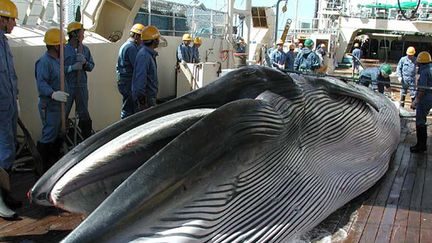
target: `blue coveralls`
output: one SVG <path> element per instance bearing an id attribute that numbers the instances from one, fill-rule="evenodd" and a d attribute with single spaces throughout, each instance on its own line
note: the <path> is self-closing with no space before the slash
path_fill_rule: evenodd
<path id="1" fill-rule="evenodd" d="M 17 107 L 17 96 L 18 92 L 17 83 L 17 76 L 14 67 L 12 53 L 7 41 L 4 30 L 0 30 L 0 104 L 0 167 L 6 169 L 10 169 L 15 159 L 15 148 L 17 125 L 18 112 Z"/>
<path id="2" fill-rule="evenodd" d="M 360 48 L 355 48 L 352 52 L 352 56 L 356 57 L 357 58 L 353 58 L 353 70 L 359 70 L 360 62 L 357 60 L 361 60 L 360 59 L 362 55 L 362 52 Z"/>
<path id="3" fill-rule="evenodd" d="M 192 57 L 192 63 L 198 63 L 200 62 L 199 49 L 196 45 L 194 45 L 191 47 Z"/>
<path id="4" fill-rule="evenodd" d="M 78 51 L 69 43 L 65 47 L 64 55 L 65 77 L 65 82 L 68 88 L 66 92 L 70 94 L 69 95 L 66 105 L 66 118 L 68 117 L 72 106 L 75 100 L 76 110 L 80 121 L 84 121 L 91 120 L 88 110 L 88 97 L 87 76 L 87 72 L 92 71 L 95 65 L 89 49 L 88 47 L 83 45 L 83 54 L 87 61 L 82 70 L 78 71 L 73 71 L 68 73 L 68 67 L 76 63 L 77 61 L 76 55 Z M 78 76 L 80 76 L 78 83 Z"/>
<path id="5" fill-rule="evenodd" d="M 35 75 L 39 97 L 38 107 L 43 126 L 41 138 L 39 142 L 46 144 L 50 143 L 54 143 L 58 136 L 61 126 L 61 102 L 52 99 L 51 97 L 53 92 L 60 90 L 60 65 L 59 60 L 51 56 L 47 52 L 39 58 L 35 65 Z"/>
<path id="6" fill-rule="evenodd" d="M 134 114 L 134 104 L 131 93 L 132 93 L 132 78 L 134 69 L 135 59 L 138 52 L 138 47 L 135 41 L 128 40 L 120 47 L 117 65 L 116 67 L 118 84 L 118 89 L 122 96 L 123 96 L 121 114 L 121 119 L 125 118 L 130 115 Z"/>
<path id="7" fill-rule="evenodd" d="M 296 53 L 295 52 L 290 50 L 290 51 L 287 52 L 286 55 L 285 68 L 289 70 L 294 70 L 294 62 L 296 57 Z"/>
<path id="8" fill-rule="evenodd" d="M 381 93 L 384 93 L 384 87 L 390 87 L 390 79 L 389 77 L 385 78 L 381 74 L 380 68 L 376 67 L 372 67 L 374 68 L 369 68 L 365 69 L 360 73 L 359 82 L 361 84 L 367 87 L 371 84 L 372 84 L 372 88 L 373 90 L 377 90 Z"/>
<path id="9" fill-rule="evenodd" d="M 294 68 L 295 70 L 304 71 L 313 71 L 319 68 L 320 68 L 320 59 L 316 53 L 309 49 L 310 48 L 305 47 L 298 53 L 296 58 L 294 62 Z"/>
<path id="10" fill-rule="evenodd" d="M 191 63 L 192 61 L 192 51 L 190 46 L 187 46 L 183 43 L 182 43 L 178 46 L 177 51 L 177 61 L 180 62 L 183 60 L 188 63 Z"/>
<path id="11" fill-rule="evenodd" d="M 402 78 L 402 87 L 400 91 L 401 98 L 402 96 L 406 96 L 409 87 L 411 99 L 413 100 L 415 99 L 416 91 L 414 85 L 415 87 L 416 67 L 416 61 L 414 56 L 411 60 L 408 56 L 404 56 L 399 60 L 398 65 L 396 70 L 397 72 L 397 76 Z"/>
<path id="12" fill-rule="evenodd" d="M 241 43 L 238 43 L 236 49 L 236 53 L 246 53 L 246 45 Z"/>
<path id="13" fill-rule="evenodd" d="M 132 96 L 135 103 L 135 112 L 155 105 L 158 89 L 157 65 L 156 60 L 157 52 L 146 46 L 143 46 L 138 52 L 135 62 L 135 68 L 133 73 L 132 84 Z M 138 108 L 139 101 L 146 100 L 145 107 Z"/>
<path id="14" fill-rule="evenodd" d="M 277 49 L 276 49 L 271 53 L 270 57 L 272 64 L 273 67 L 278 67 L 277 63 L 278 64 L 281 65 L 285 65 L 286 57 L 286 53 Z"/>
<path id="15" fill-rule="evenodd" d="M 419 102 L 416 106 L 416 126 L 426 126 L 427 114 L 428 116 L 429 112 L 432 107 L 432 90 L 425 90 L 422 92 L 424 92 L 423 96 L 420 98 Z M 419 73 L 420 75 L 418 81 L 418 86 L 426 86 L 432 88 L 432 65 L 431 63 L 419 66 Z"/>

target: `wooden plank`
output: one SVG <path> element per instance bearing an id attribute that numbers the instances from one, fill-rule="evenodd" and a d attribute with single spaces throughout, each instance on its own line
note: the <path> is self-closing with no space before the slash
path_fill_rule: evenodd
<path id="1" fill-rule="evenodd" d="M 429 143 L 427 157 L 426 161 L 425 178 L 422 196 L 421 197 L 421 215 L 420 217 L 421 221 L 420 238 L 420 242 L 425 243 L 432 242 L 432 187 L 431 189 L 432 182 L 432 148 Z M 428 135 L 432 134 L 429 128 Z M 431 139 L 429 136 L 429 142 Z"/>
<path id="2" fill-rule="evenodd" d="M 375 242 L 389 242 L 391 237 L 391 234 L 397 210 L 397 205 L 387 205 L 384 211 L 384 212 L 381 223 L 380 223 L 377 236 Z"/>
<path id="3" fill-rule="evenodd" d="M 0 218 L 0 242 L 58 242 L 62 239 L 83 220 L 81 215 L 68 213 L 52 207 L 44 207 L 32 204 L 31 206 L 26 197 L 26 193 L 36 180 L 35 176 L 31 173 L 18 173 L 12 174 L 12 194 L 15 199 L 22 200 L 24 204 L 22 208 L 16 210 L 21 219 L 17 221 L 7 221 Z"/>
<path id="4" fill-rule="evenodd" d="M 406 147 L 399 145 L 396 151 L 395 155 L 393 159 L 390 163 L 389 169 L 382 179 L 372 188 L 373 192 L 366 200 L 360 208 L 358 209 L 357 218 L 356 220 L 350 228 L 348 232 L 348 236 L 345 242 L 359 242 L 365 229 L 368 219 L 372 211 L 373 206 L 378 196 L 381 191 L 381 187 L 387 188 L 391 186 L 396 175 L 399 169 Z"/>

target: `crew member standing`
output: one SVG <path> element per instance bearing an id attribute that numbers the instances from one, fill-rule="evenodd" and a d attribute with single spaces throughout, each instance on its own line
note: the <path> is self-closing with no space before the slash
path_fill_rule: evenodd
<path id="1" fill-rule="evenodd" d="M 283 40 L 279 39 L 277 43 L 276 42 L 277 48 L 277 49 L 272 52 L 270 56 L 270 59 L 272 63 L 272 66 L 281 69 L 285 69 L 286 54 L 283 50 L 283 44 L 284 44 Z"/>
<path id="2" fill-rule="evenodd" d="M 51 28 L 45 34 L 44 41 L 46 44 L 47 51 L 38 60 L 35 65 L 35 75 L 39 97 L 38 107 L 43 126 L 42 131 L 42 135 L 37 144 L 37 147 L 43 161 L 43 171 L 47 170 L 59 159 L 62 140 L 59 136 L 59 134 L 61 127 L 61 102 L 66 103 L 67 101 L 68 93 L 60 90 L 60 29 L 56 28 Z M 65 38 L 63 43 L 66 43 Z"/>
<path id="3" fill-rule="evenodd" d="M 289 46 L 289 50 L 286 54 L 286 57 L 285 68 L 289 70 L 294 70 L 294 62 L 296 57 L 296 53 L 294 52 L 295 48 L 295 46 L 294 44 L 290 44 Z"/>
<path id="4" fill-rule="evenodd" d="M 192 61 L 192 51 L 190 45 L 192 38 L 190 34 L 184 34 L 182 38 L 182 40 L 183 42 L 178 46 L 177 51 L 177 62 L 184 64 L 187 63 L 191 63 Z"/>
<path id="5" fill-rule="evenodd" d="M 68 25 L 67 29 L 69 40 L 65 48 L 64 54 L 65 76 L 65 80 L 68 86 L 69 96 L 66 106 L 66 118 L 68 118 L 70 112 L 73 104 L 75 101 L 76 110 L 79 121 L 78 125 L 81 130 L 81 134 L 85 140 L 92 135 L 92 121 L 88 109 L 88 101 L 89 97 L 88 93 L 87 72 L 91 72 L 95 65 L 90 51 L 88 47 L 82 44 L 84 37 L 84 29 L 82 24 L 78 22 L 72 22 Z"/>
<path id="6" fill-rule="evenodd" d="M 134 69 L 135 59 L 138 52 L 141 41 L 141 35 L 144 25 L 138 23 L 134 24 L 130 31 L 128 40 L 120 47 L 119 52 L 118 60 L 116 68 L 118 85 L 118 89 L 123 98 L 122 101 L 121 115 L 121 119 L 123 119 L 130 115 L 134 114 L 134 104 L 131 93 L 132 91 L 131 84 L 132 86 L 132 77 Z"/>
<path id="7" fill-rule="evenodd" d="M 314 42 L 310 39 L 306 39 L 304 43 L 304 48 L 298 53 L 294 63 L 294 69 L 297 70 L 304 72 L 313 72 L 321 67 L 320 63 L 320 59 L 316 53 L 312 51 L 312 46 L 313 48 Z"/>
<path id="8" fill-rule="evenodd" d="M 12 54 L 5 34 L 10 34 L 16 25 L 16 19 L 18 15 L 17 7 L 11 0 L 1 0 L 0 3 L 0 86 L 0 110 L 0 159 L 0 193 L 3 193 L 3 198 L 0 194 L 0 200 L 4 199 L 7 206 L 12 208 L 21 206 L 21 203 L 12 199 L 9 193 L 10 189 L 8 185 L 9 183 L 9 177 L 15 157 L 16 145 L 15 147 L 17 129 L 18 109 L 18 98 L 17 77 L 14 66 Z M 0 217 L 7 218 L 16 218 L 15 212 L 6 207 L 0 207 Z"/>
<path id="9" fill-rule="evenodd" d="M 156 100 L 158 89 L 158 85 L 157 66 L 156 59 L 157 53 L 155 49 L 158 47 L 161 35 L 158 29 L 153 26 L 146 26 L 142 32 L 141 39 L 143 43 L 143 47 L 139 51 L 136 57 L 132 81 L 132 95 L 136 105 L 135 112 L 141 111 L 150 107 L 156 105 Z"/>
<path id="10" fill-rule="evenodd" d="M 199 48 L 202 44 L 202 39 L 199 37 L 195 37 L 193 42 L 193 46 L 191 47 L 192 57 L 192 63 L 199 63 L 200 61 Z"/>
<path id="11" fill-rule="evenodd" d="M 419 73 L 418 86 L 419 86 L 415 100 L 411 105 L 411 108 L 416 109 L 416 128 L 417 144 L 409 148 L 412 153 L 421 153 L 427 151 L 427 128 L 426 123 L 429 112 L 432 107 L 432 63 L 431 65 L 432 60 L 431 56 L 428 51 L 423 51 L 418 54 L 416 61 L 419 68 Z M 426 87 L 426 89 L 421 87 Z"/>
<path id="12" fill-rule="evenodd" d="M 408 55 L 401 58 L 398 63 L 396 72 L 397 70 L 398 81 L 401 83 L 402 87 L 400 90 L 400 106 L 404 107 L 406 95 L 409 88 L 410 91 L 411 101 L 414 102 L 416 93 L 415 89 L 416 65 L 416 60 L 414 56 L 416 52 L 414 47 L 411 46 L 407 48 L 406 54 Z"/>
<path id="13" fill-rule="evenodd" d="M 354 46 L 354 48 L 352 52 L 353 60 L 352 76 L 359 73 L 360 61 L 361 55 L 362 57 L 362 52 L 360 48 L 358 43 L 355 43 Z"/>

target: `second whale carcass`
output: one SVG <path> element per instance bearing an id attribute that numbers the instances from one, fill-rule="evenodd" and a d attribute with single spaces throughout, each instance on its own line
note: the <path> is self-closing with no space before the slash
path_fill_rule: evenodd
<path id="1" fill-rule="evenodd" d="M 52 202 L 62 202 L 60 206 L 71 205 L 76 209 L 97 207 L 63 242 L 116 241 L 184 242 L 289 241 L 308 231 L 337 209 L 372 186 L 387 170 L 390 157 L 398 144 L 400 129 L 398 111 L 387 98 L 364 87 L 344 83 L 336 79 L 284 74 L 275 70 L 259 67 L 247 67 L 230 73 L 206 87 L 117 123 L 86 141 L 87 147 L 77 146 L 73 163 L 66 161 L 68 154 L 56 166 L 64 172 L 56 174 L 51 170 L 47 173 L 52 181 L 43 178 L 34 188 L 33 196 L 40 198 L 49 194 Z M 104 158 L 105 169 L 98 173 L 97 159 L 87 159 L 93 156 L 102 158 L 100 149 L 105 146 L 117 151 L 109 167 L 121 168 L 121 161 L 135 160 L 135 167 L 123 180 L 108 180 L 115 172 L 106 172 L 108 157 Z M 109 182 L 113 191 L 100 205 L 89 206 L 89 199 L 78 197 L 86 193 L 92 180 Z M 150 144 L 159 144 L 152 153 L 131 160 L 131 149 L 117 150 L 114 145 L 116 140 L 125 142 L 130 146 L 145 148 Z M 152 134 L 149 141 L 135 134 Z M 175 124 L 182 124 L 180 128 L 167 132 Z M 137 142 L 128 144 L 128 137 Z"/>

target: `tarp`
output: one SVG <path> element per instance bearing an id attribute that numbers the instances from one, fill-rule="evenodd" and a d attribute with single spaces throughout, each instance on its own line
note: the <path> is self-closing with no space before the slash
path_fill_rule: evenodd
<path id="1" fill-rule="evenodd" d="M 369 8 L 391 9 L 395 8 L 397 9 L 399 8 L 398 4 L 393 5 L 391 4 L 381 3 L 377 3 L 375 4 L 369 4 L 361 5 L 362 7 Z M 417 1 L 412 2 L 412 1 L 410 2 L 401 2 L 400 5 L 402 10 L 412 9 L 416 8 L 417 4 Z M 432 7 L 432 1 L 421 1 L 421 6 L 427 6 Z"/>

